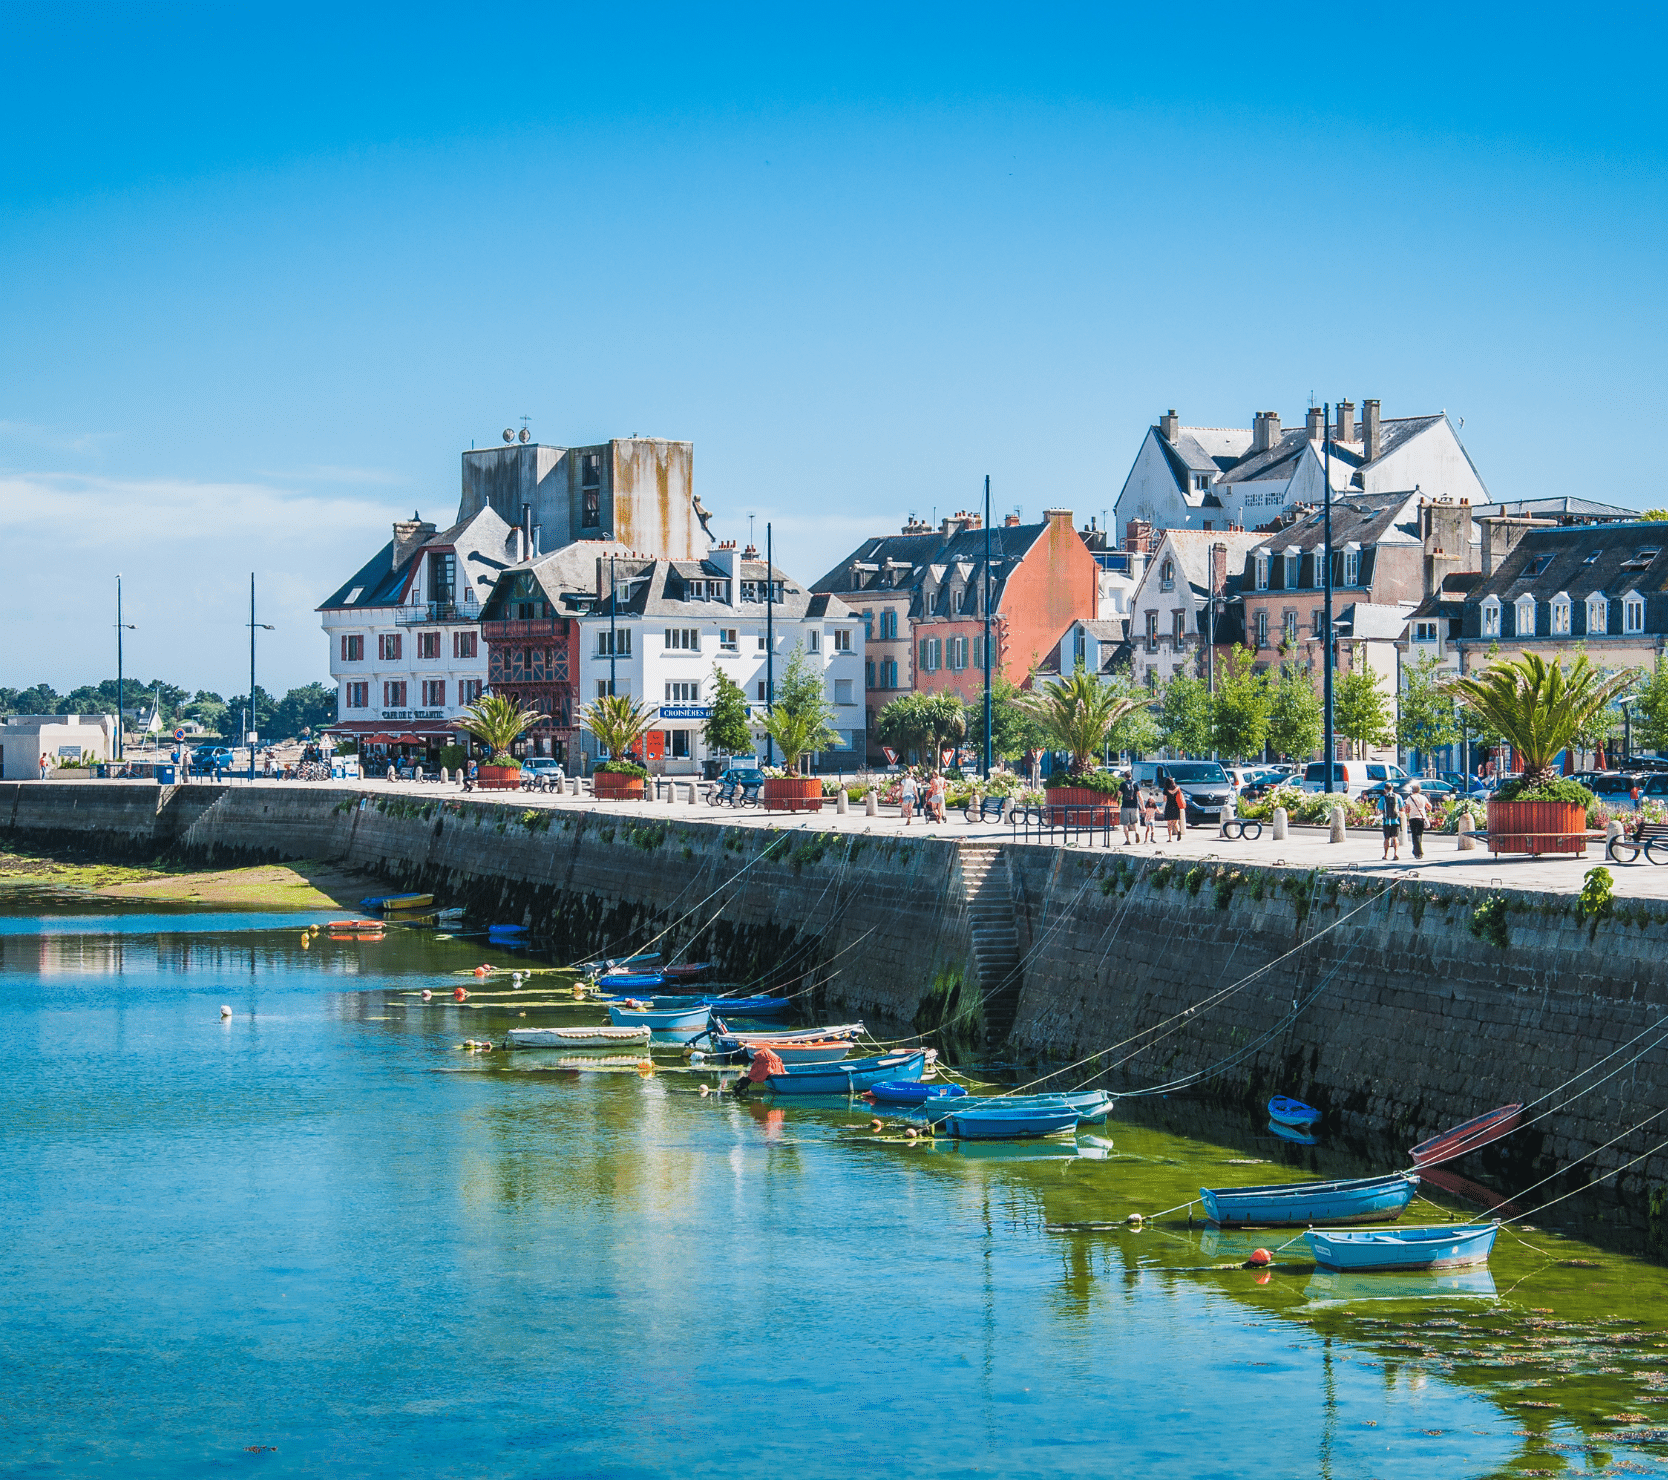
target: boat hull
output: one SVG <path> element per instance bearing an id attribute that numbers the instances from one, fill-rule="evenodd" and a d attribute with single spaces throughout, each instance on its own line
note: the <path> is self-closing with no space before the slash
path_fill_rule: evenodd
<path id="1" fill-rule="evenodd" d="M 851 1046 L 849 1042 L 825 1043 L 756 1043 L 748 1040 L 743 1046 L 749 1058 L 756 1049 L 766 1048 L 775 1053 L 785 1065 L 815 1065 L 835 1063 L 847 1059 Z"/>
<path id="2" fill-rule="evenodd" d="M 1414 1146 L 1409 1153 L 1415 1167 L 1438 1166 L 1510 1134 L 1521 1123 L 1523 1104 L 1512 1104 L 1497 1108 Z"/>
<path id="3" fill-rule="evenodd" d="M 1078 1119 L 1077 1112 L 1068 1105 L 1053 1109 L 961 1111 L 951 1113 L 940 1124 L 947 1133 L 960 1139 L 977 1140 L 1032 1139 L 1074 1129 Z"/>
<path id="4" fill-rule="evenodd" d="M 1320 1111 L 1290 1097 L 1274 1096 L 1268 1103 L 1268 1113 L 1272 1121 L 1302 1131 L 1310 1130 L 1322 1117 Z"/>
<path id="5" fill-rule="evenodd" d="M 518 1048 L 616 1048 L 631 1045 L 648 1045 L 652 1031 L 647 1027 L 597 1026 L 566 1028 L 541 1027 L 508 1029 L 505 1034 L 506 1046 Z"/>
<path id="6" fill-rule="evenodd" d="M 929 1119 L 937 1120 L 954 1111 L 978 1108 L 1037 1109 L 1064 1105 L 1074 1109 L 1079 1123 L 1100 1123 L 1106 1120 L 1115 1098 L 1101 1091 L 1078 1091 L 1055 1096 L 1001 1097 L 987 1097 L 970 1102 L 958 1100 L 947 1104 L 937 1100 L 929 1100 L 920 1107 Z"/>
<path id="7" fill-rule="evenodd" d="M 782 1095 L 836 1095 L 849 1096 L 863 1091 L 884 1080 L 917 1080 L 925 1070 L 926 1053 L 918 1051 L 912 1054 L 853 1060 L 834 1065 L 790 1067 L 785 1074 L 768 1076 L 766 1082 L 774 1093 Z"/>
<path id="8" fill-rule="evenodd" d="M 869 1094 L 876 1102 L 910 1105 L 920 1105 L 932 1100 L 956 1100 L 965 1101 L 969 1098 L 963 1086 L 953 1084 L 929 1085 L 918 1082 L 900 1082 L 882 1081 L 870 1086 Z"/>
<path id="9" fill-rule="evenodd" d="M 1278 1184 L 1234 1188 L 1200 1189 L 1208 1220 L 1224 1227 L 1255 1226 L 1298 1226 L 1317 1223 L 1342 1224 L 1391 1221 L 1400 1216 L 1417 1189 L 1418 1176 L 1400 1173 L 1376 1178 Z"/>
<path id="10" fill-rule="evenodd" d="M 1449 1270 L 1486 1265 L 1498 1231 L 1498 1224 L 1480 1225 L 1442 1225 L 1386 1230 L 1309 1229 L 1304 1235 L 1319 1267 L 1348 1272 Z"/>
<path id="11" fill-rule="evenodd" d="M 693 1009 L 634 1009 L 610 1004 L 608 1009 L 611 1022 L 616 1026 L 648 1028 L 656 1032 L 673 1032 L 704 1029 L 710 1014 L 705 1006 Z"/>

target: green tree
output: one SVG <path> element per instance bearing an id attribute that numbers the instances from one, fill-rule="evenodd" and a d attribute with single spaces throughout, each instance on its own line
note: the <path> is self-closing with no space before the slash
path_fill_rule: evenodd
<path id="1" fill-rule="evenodd" d="M 1301 761 L 1310 756 L 1322 742 L 1324 727 L 1323 708 L 1308 671 L 1291 664 L 1281 666 L 1277 681 L 1272 685 L 1268 723 L 1268 743 L 1276 754 L 1290 761 Z"/>
<path id="2" fill-rule="evenodd" d="M 995 757 L 1012 760 L 1022 756 L 1028 751 L 1045 749 L 1047 740 L 1024 701 L 1024 691 L 997 672 L 992 678 L 992 750 Z M 984 727 L 983 694 L 965 706 L 965 732 L 970 744 L 982 753 Z"/>
<path id="3" fill-rule="evenodd" d="M 1640 677 L 1635 668 L 1606 676 L 1592 666 L 1585 653 L 1578 654 L 1567 673 L 1557 658 L 1551 664 L 1531 653 L 1493 663 L 1481 674 L 1452 681 L 1444 688 L 1485 718 L 1517 752 L 1523 763 L 1523 787 L 1534 787 L 1554 780 L 1553 762 L 1591 720 Z"/>
<path id="4" fill-rule="evenodd" d="M 876 732 L 881 743 L 902 753 L 916 751 L 936 766 L 941 750 L 949 743 L 960 740 L 967 732 L 967 718 L 961 701 L 952 693 L 917 694 L 903 696 L 887 704 L 876 717 Z"/>
<path id="5" fill-rule="evenodd" d="M 1637 690 L 1633 724 L 1634 742 L 1639 748 L 1658 750 L 1668 748 L 1668 663 L 1659 657 L 1653 669 Z"/>
<path id="6" fill-rule="evenodd" d="M 801 757 L 838 743 L 838 735 L 831 725 L 835 710 L 829 701 L 820 666 L 812 666 L 796 644 L 777 682 L 772 708 L 754 718 L 755 726 L 780 748 L 782 766 L 791 773 L 796 771 Z"/>
<path id="7" fill-rule="evenodd" d="M 1400 695 L 1395 733 L 1400 744 L 1425 756 L 1459 738 L 1460 728 L 1452 698 L 1442 691 L 1441 664 L 1434 656 L 1424 655 L 1402 668 L 1403 687 Z"/>
<path id="8" fill-rule="evenodd" d="M 1126 685 L 1105 682 L 1079 665 L 1070 677 L 1049 681 L 1028 696 L 1026 703 L 1046 737 L 1071 754 L 1070 772 L 1077 775 L 1092 769 L 1107 748 L 1114 728 L 1128 713 L 1145 705 L 1145 697 L 1132 694 Z"/>
<path id="9" fill-rule="evenodd" d="M 1215 749 L 1221 756 L 1238 759 L 1260 755 L 1267 740 L 1271 702 L 1267 675 L 1255 671 L 1255 654 L 1250 648 L 1234 647 L 1217 667 L 1211 715 Z"/>
<path id="10" fill-rule="evenodd" d="M 480 740 L 487 746 L 495 764 L 519 767 L 519 761 L 510 755 L 510 748 L 522 734 L 544 720 L 546 716 L 530 708 L 525 708 L 515 698 L 488 693 L 472 703 L 458 722 L 460 727 Z M 598 704 L 611 702 L 599 699 Z"/>
<path id="11" fill-rule="evenodd" d="M 298 736 L 304 731 L 317 732 L 336 718 L 336 690 L 334 686 L 316 682 L 291 689 L 277 705 L 266 727 L 271 738 L 285 738 Z"/>
<path id="12" fill-rule="evenodd" d="M 711 714 L 705 723 L 704 734 L 707 747 L 727 755 L 741 754 L 752 746 L 751 711 L 743 689 L 722 670 L 718 670 Z"/>
<path id="13" fill-rule="evenodd" d="M 1107 749 L 1114 753 L 1145 754 L 1157 747 L 1160 741 L 1159 728 L 1154 716 L 1151 696 L 1144 688 L 1139 689 L 1120 675 L 1106 681 L 1118 688 L 1120 692 L 1135 699 L 1136 703 L 1115 722 L 1108 734 Z"/>
<path id="14" fill-rule="evenodd" d="M 63 712 L 59 708 L 61 699 L 57 692 L 49 685 L 43 683 L 24 690 L 8 689 L 0 690 L 0 712 L 7 714 L 55 714 Z"/>
<path id="15" fill-rule="evenodd" d="M 1378 683 L 1377 674 L 1363 656 L 1361 663 L 1350 672 L 1337 677 L 1334 682 L 1334 722 L 1336 731 L 1360 750 L 1369 745 L 1381 746 L 1391 743 L 1393 736 L 1390 699 Z"/>
<path id="16" fill-rule="evenodd" d="M 220 696 L 210 691 L 199 690 L 193 699 L 182 705 L 180 713 L 201 725 L 205 731 L 217 734 L 222 732 L 227 706 Z"/>
<path id="17" fill-rule="evenodd" d="M 1205 681 L 1179 669 L 1164 686 L 1157 725 L 1163 744 L 1183 755 L 1203 756 L 1209 752 L 1211 744 L 1210 698 Z"/>
<path id="18" fill-rule="evenodd" d="M 225 704 L 225 722 L 235 731 L 240 724 L 255 729 L 264 736 L 269 732 L 278 702 L 261 686 L 256 684 L 257 705 L 253 723 L 249 723 L 252 717 L 248 714 L 249 700 L 247 695 L 239 694 L 232 696 Z M 239 732 L 236 739 L 241 744 L 243 737 Z"/>

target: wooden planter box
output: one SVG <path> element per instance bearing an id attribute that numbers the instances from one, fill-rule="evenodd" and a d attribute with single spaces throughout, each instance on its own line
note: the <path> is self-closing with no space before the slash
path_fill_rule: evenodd
<path id="1" fill-rule="evenodd" d="M 821 811 L 824 801 L 820 777 L 796 777 L 766 778 L 762 791 L 762 806 L 768 810 L 799 811 Z"/>
<path id="2" fill-rule="evenodd" d="M 1560 854 L 1585 855 L 1587 846 L 1586 809 L 1581 804 L 1539 801 L 1506 801 L 1490 800 L 1487 805 L 1489 850 L 1494 853 Z"/>
<path id="3" fill-rule="evenodd" d="M 592 777 L 593 794 L 597 800 L 615 801 L 624 800 L 642 801 L 644 797 L 646 777 L 614 772 L 594 771 Z"/>
<path id="4" fill-rule="evenodd" d="M 476 788 L 484 790 L 508 790 L 519 789 L 521 772 L 519 767 L 514 767 L 482 764 L 477 767 Z"/>
<path id="5" fill-rule="evenodd" d="M 1116 822 L 1119 810 L 1117 797 L 1111 794 L 1084 787 L 1056 787 L 1044 792 L 1048 824 L 1055 825 L 1069 822 L 1075 825 L 1102 827 Z M 1085 808 L 1095 808 L 1093 812 L 1080 810 Z"/>

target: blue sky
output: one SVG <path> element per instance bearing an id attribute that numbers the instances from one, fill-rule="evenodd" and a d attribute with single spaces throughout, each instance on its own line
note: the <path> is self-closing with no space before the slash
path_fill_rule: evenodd
<path id="1" fill-rule="evenodd" d="M 109 590 L 124 572 L 131 669 L 229 693 L 246 683 L 245 592 L 253 569 L 263 592 L 263 684 L 281 689 L 326 674 L 314 607 L 414 509 L 444 524 L 457 503 L 459 451 L 527 418 L 539 439 L 572 444 L 638 432 L 693 440 L 698 487 L 724 535 L 775 521 L 779 560 L 811 580 L 866 534 L 973 504 L 989 471 L 996 508 L 1109 510 L 1146 426 L 1171 405 L 1190 423 L 1248 425 L 1252 411 L 1377 396 L 1387 417 L 1448 409 L 1497 497 L 1574 493 L 1647 507 L 1668 502 L 1648 449 L 1663 441 L 1664 173 L 1659 10 L 1399 9 L 829 9 L 277 8 L 5 6 L 12 56 L 0 154 L 0 528 L 9 554 L 0 684 L 73 686 L 113 671 Z"/>

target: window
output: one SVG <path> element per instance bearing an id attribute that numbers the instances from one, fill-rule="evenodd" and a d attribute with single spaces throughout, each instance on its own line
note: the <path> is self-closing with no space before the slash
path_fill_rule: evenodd
<path id="1" fill-rule="evenodd" d="M 872 640 L 874 636 L 874 614 L 872 609 L 863 611 L 861 619 L 865 630 L 866 640 Z"/>
<path id="2" fill-rule="evenodd" d="M 599 630 L 597 636 L 597 657 L 617 656 L 631 656 L 631 629 L 618 629 L 614 631 L 605 628 Z"/>
<path id="3" fill-rule="evenodd" d="M 665 702 L 671 704 L 695 704 L 700 702 L 700 681 L 675 681 L 665 683 Z"/>
<path id="4" fill-rule="evenodd" d="M 477 656 L 477 632 L 453 632 L 453 658 L 472 659 Z"/>
<path id="5" fill-rule="evenodd" d="M 445 706 L 446 680 L 424 680 L 421 684 L 422 704 L 425 708 Z"/>
<path id="6" fill-rule="evenodd" d="M 919 646 L 921 667 L 924 671 L 931 672 L 939 670 L 943 662 L 943 640 L 939 638 L 921 639 Z"/>
<path id="7" fill-rule="evenodd" d="M 664 647 L 669 652 L 700 652 L 700 629 L 664 629 Z"/>
<path id="8" fill-rule="evenodd" d="M 853 703 L 852 690 L 852 681 L 848 679 L 837 679 L 834 683 L 835 696 L 834 700 L 837 705 L 849 705 Z"/>
<path id="9" fill-rule="evenodd" d="M 807 630 L 806 635 L 807 652 L 820 652 L 820 641 L 821 633 L 819 629 L 812 628 Z"/>
<path id="10" fill-rule="evenodd" d="M 1361 554 L 1359 550 L 1353 549 L 1346 549 L 1343 558 L 1343 577 L 1342 584 L 1346 586 L 1355 586 L 1359 584 L 1359 578 Z"/>
<path id="11" fill-rule="evenodd" d="M 1324 607 L 1316 607 L 1311 610 L 1311 626 L 1312 636 L 1319 638 L 1323 633 Z"/>
<path id="12" fill-rule="evenodd" d="M 1172 641 L 1174 646 L 1178 648 L 1184 643 L 1186 631 L 1186 613 L 1184 609 L 1175 609 L 1172 613 Z"/>
<path id="13" fill-rule="evenodd" d="M 1588 635 L 1602 635 L 1608 632 L 1608 598 L 1601 593 L 1593 593 L 1586 600 L 1586 620 Z"/>
<path id="14" fill-rule="evenodd" d="M 757 692 L 756 695 L 758 702 L 765 702 L 765 681 L 761 678 L 757 683 L 756 688 Z"/>
<path id="15" fill-rule="evenodd" d="M 833 650 L 837 653 L 849 653 L 852 649 L 852 633 L 850 629 L 836 629 L 832 632 L 833 644 Z"/>
<path id="16" fill-rule="evenodd" d="M 1284 559 L 1284 588 L 1289 590 L 1297 589 L 1300 575 L 1300 556 L 1295 553 L 1288 553 Z"/>
<path id="17" fill-rule="evenodd" d="M 667 732 L 669 741 L 668 753 L 672 759 L 688 759 L 690 755 L 690 732 L 686 729 L 679 729 Z"/>
<path id="18" fill-rule="evenodd" d="M 407 684 L 404 680 L 384 681 L 383 688 L 383 707 L 388 708 L 404 708 L 407 702 Z"/>
<path id="19" fill-rule="evenodd" d="M 1549 553 L 1543 553 L 1532 557 L 1524 574 L 1528 577 L 1537 577 L 1545 573 L 1552 563 L 1554 556 Z"/>
<path id="20" fill-rule="evenodd" d="M 1158 643 L 1158 615 L 1156 611 L 1148 611 L 1146 615 L 1146 646 L 1149 653 L 1156 652 Z"/>
<path id="21" fill-rule="evenodd" d="M 609 680 L 596 680 L 596 697 L 600 699 L 610 696 L 612 686 Z"/>
<path id="22" fill-rule="evenodd" d="M 982 670 L 985 664 L 985 639 L 981 636 L 977 636 L 972 639 L 972 663 L 975 668 Z"/>
<path id="23" fill-rule="evenodd" d="M 1192 477 L 1194 492 L 1203 492 L 1208 491 L 1210 484 L 1210 474 L 1194 473 Z"/>
<path id="24" fill-rule="evenodd" d="M 766 636 L 763 632 L 759 632 L 756 636 L 756 649 L 761 652 L 765 651 L 767 645 Z"/>
<path id="25" fill-rule="evenodd" d="M 1645 603 L 1643 597 L 1636 592 L 1629 592 L 1624 598 L 1624 616 L 1623 631 L 1628 634 L 1641 633 L 1645 630 Z"/>
<path id="26" fill-rule="evenodd" d="M 365 682 L 354 682 L 346 685 L 346 707 L 359 709 L 368 708 L 368 699 L 369 685 Z"/>
<path id="27" fill-rule="evenodd" d="M 899 687 L 898 670 L 898 665 L 895 659 L 888 659 L 881 664 L 882 674 L 882 688 L 895 690 Z"/>
<path id="28" fill-rule="evenodd" d="M 466 679 L 459 681 L 458 687 L 460 707 L 466 706 L 480 700 L 483 684 L 481 679 Z"/>
<path id="29" fill-rule="evenodd" d="M 686 580 L 684 584 L 684 599 L 690 601 L 705 601 L 707 597 L 707 583 L 703 580 L 696 579 L 694 580 Z"/>
<path id="30" fill-rule="evenodd" d="M 968 664 L 969 642 L 967 637 L 961 636 L 948 639 L 950 664 L 951 669 L 959 671 L 967 668 Z"/>
<path id="31" fill-rule="evenodd" d="M 343 661 L 354 662 L 363 661 L 364 655 L 364 635 L 344 635 L 341 640 L 341 657 Z"/>
<path id="32" fill-rule="evenodd" d="M 397 633 L 379 635 L 378 645 L 379 657 L 380 661 L 395 661 L 400 660 L 402 653 L 402 635 Z"/>
<path id="33" fill-rule="evenodd" d="M 1566 593 L 1561 592 L 1553 598 L 1551 605 L 1551 631 L 1553 635 L 1569 635 L 1571 631 L 1571 601 Z"/>
<path id="34" fill-rule="evenodd" d="M 1660 552 L 1659 547 L 1647 547 L 1639 550 L 1628 560 L 1622 563 L 1620 568 L 1626 570 L 1644 570 L 1656 559 Z"/>
<path id="35" fill-rule="evenodd" d="M 737 629 L 721 629 L 718 633 L 720 648 L 735 652 L 738 648 L 738 636 Z"/>
<path id="36" fill-rule="evenodd" d="M 1257 611 L 1255 619 L 1255 641 L 1254 645 L 1258 650 L 1268 647 L 1269 614 L 1266 608 Z"/>
<path id="37" fill-rule="evenodd" d="M 1603 552 L 1602 549 L 1595 549 L 1581 562 L 1585 565 L 1590 565 L 1597 562 Z"/>
<path id="38" fill-rule="evenodd" d="M 898 613 L 896 609 L 883 609 L 880 618 L 880 637 L 884 640 L 895 640 L 898 636 Z"/>
<path id="39" fill-rule="evenodd" d="M 1282 643 L 1286 645 L 1294 645 L 1297 639 L 1298 627 L 1298 615 L 1295 609 L 1284 609 L 1282 617 Z"/>
<path id="40" fill-rule="evenodd" d="M 1255 587 L 1259 590 L 1267 590 L 1269 585 L 1269 561 L 1267 555 L 1257 555 L 1255 562 Z"/>
<path id="41" fill-rule="evenodd" d="M 437 603 L 453 603 L 456 598 L 456 558 L 454 553 L 430 553 L 429 560 L 430 601 Z"/>
<path id="42" fill-rule="evenodd" d="M 1526 637 L 1535 635 L 1536 617 L 1536 603 L 1533 597 L 1526 594 L 1514 602 L 1515 612 L 1516 636 Z"/>
<path id="43" fill-rule="evenodd" d="M 1433 621 L 1422 621 L 1414 623 L 1413 641 L 1418 642 L 1437 642 L 1437 623 Z"/>
<path id="44" fill-rule="evenodd" d="M 438 659 L 440 655 L 440 639 L 441 635 L 438 631 L 418 632 L 418 658 L 423 659 Z"/>
<path id="45" fill-rule="evenodd" d="M 870 659 L 865 662 L 865 688 L 873 691 L 877 686 L 877 672 L 875 660 Z"/>
<path id="46" fill-rule="evenodd" d="M 1481 606 L 1481 620 L 1482 636 L 1489 637 L 1500 635 L 1501 606 L 1497 597 L 1491 595 Z"/>
<path id="47" fill-rule="evenodd" d="M 600 473 L 601 455 L 597 453 L 586 453 L 581 459 L 582 512 L 581 528 L 600 528 Z"/>
<path id="48" fill-rule="evenodd" d="M 1174 589 L 1175 580 L 1174 565 L 1172 560 L 1166 558 L 1161 567 L 1160 573 L 1161 591 L 1169 591 Z"/>

